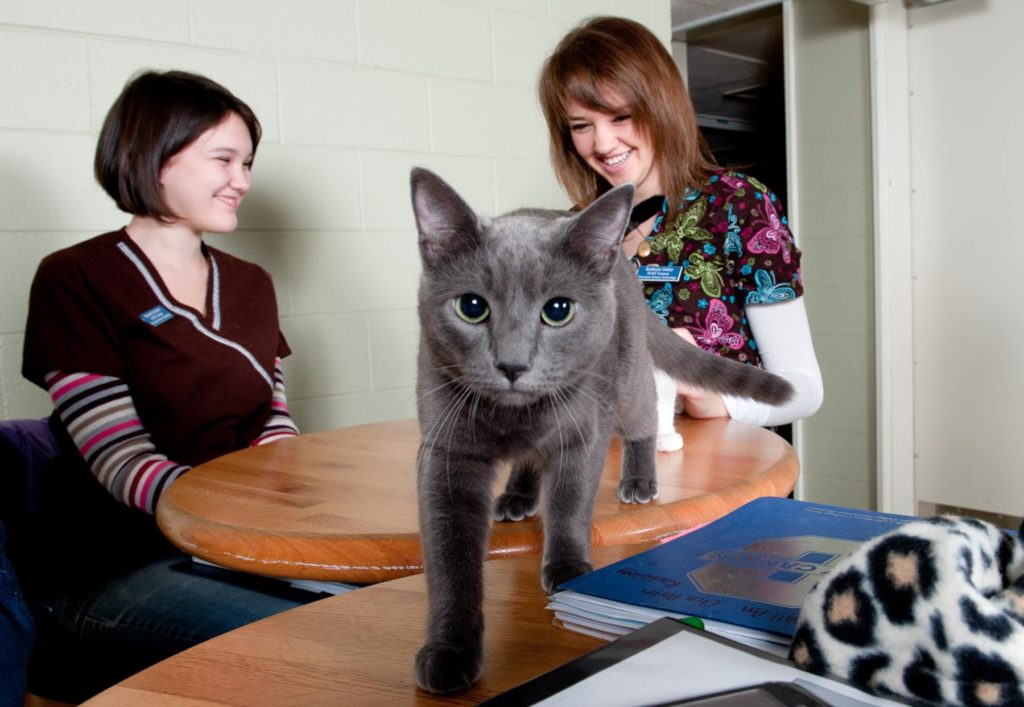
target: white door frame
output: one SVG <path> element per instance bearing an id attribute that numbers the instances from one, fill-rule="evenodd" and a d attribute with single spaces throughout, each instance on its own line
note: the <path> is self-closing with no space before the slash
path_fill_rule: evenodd
<path id="1" fill-rule="evenodd" d="M 913 269 L 910 149 L 910 96 L 907 10 L 902 2 L 887 2 L 870 7 L 871 86 L 873 147 L 876 351 L 877 479 L 877 504 L 880 511 L 916 515 L 914 439 Z"/>

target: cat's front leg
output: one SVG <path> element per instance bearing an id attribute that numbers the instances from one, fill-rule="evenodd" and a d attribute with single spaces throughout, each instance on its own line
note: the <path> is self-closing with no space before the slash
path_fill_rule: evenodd
<path id="1" fill-rule="evenodd" d="M 444 693 L 465 689 L 478 680 L 483 670 L 483 566 L 490 533 L 490 500 L 494 477 L 493 464 L 459 455 L 452 450 L 421 448 L 418 482 L 421 538 L 428 593 L 428 612 L 425 643 L 416 656 L 415 672 L 418 685 L 429 692 Z"/>
<path id="2" fill-rule="evenodd" d="M 590 559 L 591 520 L 597 492 L 604 465 L 604 456 L 608 443 L 608 435 L 595 435 L 598 439 L 561 455 L 557 468 L 548 468 L 543 475 L 544 491 L 544 554 L 541 582 L 544 592 L 550 593 L 563 583 L 592 570 Z"/>

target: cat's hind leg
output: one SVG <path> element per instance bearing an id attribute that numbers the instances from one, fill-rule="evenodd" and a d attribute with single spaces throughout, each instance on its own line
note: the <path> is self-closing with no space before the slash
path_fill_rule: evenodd
<path id="1" fill-rule="evenodd" d="M 666 452 L 675 451 L 682 448 L 684 443 L 681 435 L 676 432 L 675 423 L 677 392 L 677 388 L 675 380 L 659 369 L 654 369 L 654 376 L 657 401 L 657 416 L 658 428 L 656 442 L 656 450 Z"/>
<path id="2" fill-rule="evenodd" d="M 624 503 L 647 503 L 658 496 L 656 472 L 656 445 L 658 437 L 658 400 L 656 388 L 656 369 L 652 366 L 638 366 L 631 377 L 625 379 L 619 392 L 615 410 L 615 419 L 622 442 L 622 457 L 620 477 L 617 490 L 618 498 Z"/>
<path id="3" fill-rule="evenodd" d="M 620 500 L 625 503 L 647 503 L 658 497 L 655 458 L 655 438 L 650 437 L 637 440 L 622 440 L 622 467 L 617 493 Z"/>
<path id="4" fill-rule="evenodd" d="M 538 511 L 540 492 L 540 473 L 531 462 L 516 462 L 510 475 L 503 493 L 498 496 L 493 505 L 493 516 L 496 521 L 520 521 L 533 516 Z"/>

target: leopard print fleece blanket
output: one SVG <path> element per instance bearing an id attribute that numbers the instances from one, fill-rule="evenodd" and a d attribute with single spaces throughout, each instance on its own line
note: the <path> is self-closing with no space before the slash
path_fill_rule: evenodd
<path id="1" fill-rule="evenodd" d="M 913 521 L 867 542 L 838 564 L 805 598 L 791 646 L 790 659 L 812 672 L 834 674 L 868 690 L 937 704 L 1024 706 L 1024 543 L 1017 537 L 979 520 L 946 516 Z"/>

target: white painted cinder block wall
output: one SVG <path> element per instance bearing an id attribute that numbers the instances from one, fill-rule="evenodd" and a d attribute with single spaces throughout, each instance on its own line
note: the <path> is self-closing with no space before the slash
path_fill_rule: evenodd
<path id="1" fill-rule="evenodd" d="M 870 84 L 869 7 L 841 0 L 793 0 L 791 7 L 793 113 L 789 117 L 796 162 L 791 164 L 790 215 L 793 219 L 797 241 L 803 253 L 802 270 L 809 321 L 825 387 L 824 403 L 818 413 L 799 423 L 801 466 L 801 499 L 859 508 L 874 508 L 876 495 L 875 463 L 874 264 L 872 208 L 872 152 Z"/>
<path id="2" fill-rule="evenodd" d="M 618 13 L 645 23 L 669 44 L 669 0 L 234 0 L 108 0 L 86 3 L 75 0 L 0 0 L 0 229 L 0 418 L 43 416 L 51 410 L 46 396 L 21 378 L 21 352 L 29 286 L 39 259 L 53 250 L 119 227 L 128 221 L 92 180 L 92 158 L 101 119 L 127 79 L 140 70 L 177 68 L 203 73 L 222 83 L 252 105 L 266 130 L 255 164 L 254 183 L 235 234 L 211 237 L 210 243 L 263 265 L 274 277 L 284 331 L 295 354 L 285 361 L 292 411 L 304 432 L 413 415 L 417 327 L 415 301 L 419 264 L 408 192 L 410 166 L 425 165 L 446 177 L 479 211 L 494 214 L 521 206 L 565 207 L 568 203 L 551 172 L 534 82 L 541 63 L 563 34 L 585 16 Z"/>

